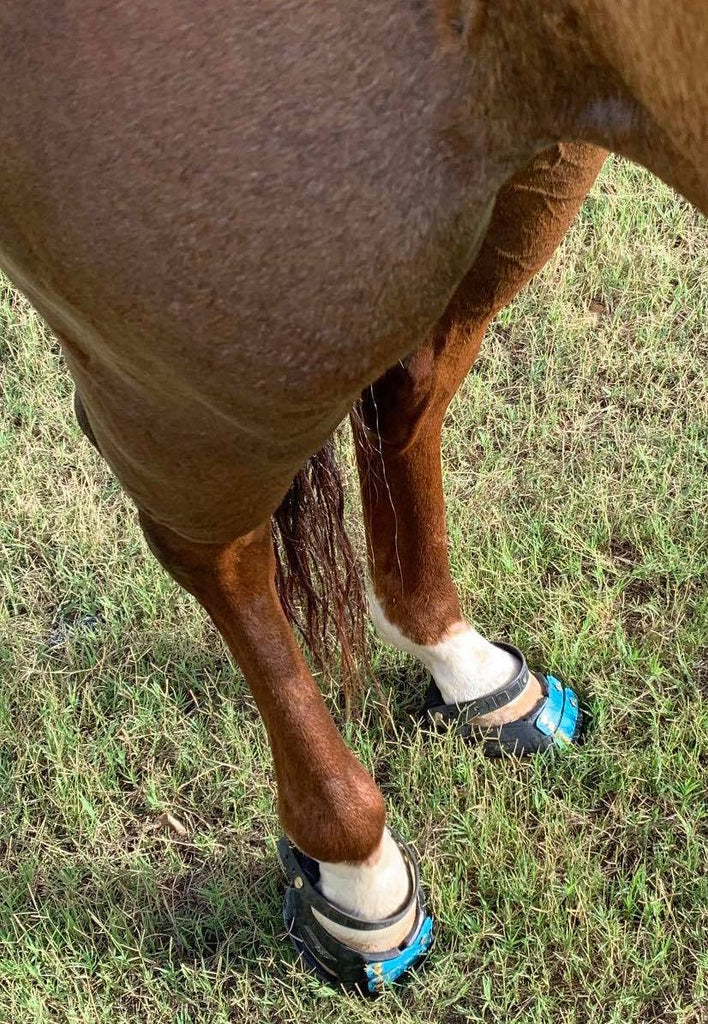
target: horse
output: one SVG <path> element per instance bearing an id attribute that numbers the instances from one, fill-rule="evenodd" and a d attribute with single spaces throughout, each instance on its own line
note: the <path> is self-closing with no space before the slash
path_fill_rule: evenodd
<path id="1" fill-rule="evenodd" d="M 342 522 L 342 492 L 330 435 L 351 413 L 366 534 L 369 614 L 384 639 L 416 655 L 431 671 L 426 720 L 452 727 L 490 753 L 539 753 L 579 738 L 583 718 L 573 689 L 527 663 L 512 645 L 491 643 L 464 619 L 448 564 L 440 444 L 445 409 L 478 353 L 487 323 L 553 254 L 610 150 L 644 165 L 705 211 L 708 205 L 708 14 L 701 0 L 408 0 L 318 3 L 313 0 L 210 0 L 139 5 L 85 0 L 11 0 L 0 10 L 0 65 L 3 69 L 3 137 L 0 149 L 0 264 L 56 332 L 75 384 L 77 419 L 134 502 L 148 546 L 173 578 L 202 604 L 220 631 L 256 700 L 269 738 L 277 782 L 287 927 L 298 952 L 326 980 L 373 995 L 426 958 L 433 933 L 412 848 L 387 826 L 383 795 L 345 744 L 324 703 L 293 629 L 322 656 L 335 629 L 345 665 L 356 670 L 354 637 L 365 599 Z"/>

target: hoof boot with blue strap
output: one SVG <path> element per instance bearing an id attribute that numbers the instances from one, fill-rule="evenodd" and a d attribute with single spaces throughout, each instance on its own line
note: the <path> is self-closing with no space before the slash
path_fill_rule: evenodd
<path id="1" fill-rule="evenodd" d="M 423 711 L 426 719 L 436 727 L 453 727 L 458 735 L 471 740 L 482 742 L 486 756 L 497 757 L 504 754 L 531 755 L 553 747 L 562 748 L 578 743 L 582 734 L 583 718 L 577 695 L 555 676 L 533 671 L 542 691 L 542 697 L 533 709 L 524 717 L 506 724 L 491 727 L 478 724 L 477 719 L 502 708 L 521 695 L 529 683 L 530 674 L 524 655 L 513 645 L 499 642 L 495 645 L 516 657 L 521 663 L 521 670 L 509 684 L 481 698 L 454 704 L 445 704 L 434 680 L 429 686 Z"/>
<path id="2" fill-rule="evenodd" d="M 364 996 L 377 996 L 412 968 L 420 965 L 432 946 L 432 918 L 427 914 L 420 884 L 417 861 L 410 847 L 392 831 L 393 837 L 400 849 L 410 875 L 411 895 L 405 906 L 393 916 L 373 922 L 348 915 L 328 901 L 316 888 L 319 878 L 319 864 L 299 851 L 287 838 L 278 842 L 278 856 L 288 882 L 284 907 L 284 920 L 292 943 L 304 961 L 324 983 Z M 414 904 L 416 908 L 415 921 L 405 941 L 395 948 L 375 953 L 362 952 L 341 942 L 326 929 L 318 917 L 334 924 L 364 932 L 387 928 L 400 922 L 410 911 Z"/>

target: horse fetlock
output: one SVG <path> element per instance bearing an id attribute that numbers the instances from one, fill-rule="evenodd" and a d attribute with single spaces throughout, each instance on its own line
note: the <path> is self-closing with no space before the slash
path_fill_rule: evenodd
<path id="1" fill-rule="evenodd" d="M 368 861 L 376 852 L 380 845 L 385 823 L 385 807 L 382 795 L 373 780 L 348 750 L 341 763 L 318 778 L 299 779 L 297 787 L 279 787 L 279 810 L 281 822 L 287 834 L 304 853 L 320 862 L 358 864 Z"/>

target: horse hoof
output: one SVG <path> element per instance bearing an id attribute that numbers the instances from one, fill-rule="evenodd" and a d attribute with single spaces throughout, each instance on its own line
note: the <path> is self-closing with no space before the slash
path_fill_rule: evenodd
<path id="1" fill-rule="evenodd" d="M 533 671 L 542 688 L 542 698 L 529 714 L 517 720 L 500 726 L 486 727 L 475 724 L 474 719 L 499 709 L 518 697 L 525 689 L 529 679 L 529 670 L 522 652 L 510 644 L 497 643 L 520 660 L 521 668 L 515 679 L 499 690 L 480 698 L 455 704 L 445 704 L 435 682 L 431 680 L 426 696 L 423 711 L 423 717 L 435 727 L 452 726 L 458 735 L 475 742 L 482 742 L 485 754 L 491 758 L 508 754 L 520 756 L 531 755 L 553 748 L 565 748 L 580 742 L 586 717 L 580 709 L 578 695 L 553 675 Z"/>
<path id="2" fill-rule="evenodd" d="M 278 856 L 288 883 L 285 895 L 284 918 L 290 940 L 300 957 L 324 983 L 367 997 L 378 995 L 426 958 L 433 944 L 433 922 L 426 910 L 420 883 L 417 861 L 410 847 L 392 830 L 393 837 L 400 849 L 411 877 L 411 899 L 397 914 L 379 921 L 367 921 L 348 915 L 332 904 L 315 888 L 319 878 L 319 864 L 300 851 L 286 838 L 278 842 Z M 381 952 L 366 953 L 348 946 L 333 936 L 313 914 L 313 909 L 326 920 L 348 928 L 366 931 L 386 928 L 399 922 L 409 913 L 414 903 L 417 909 L 414 926 L 401 946 Z"/>

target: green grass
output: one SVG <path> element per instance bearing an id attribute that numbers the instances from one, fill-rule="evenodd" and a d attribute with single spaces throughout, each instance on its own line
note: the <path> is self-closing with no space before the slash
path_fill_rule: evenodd
<path id="1" fill-rule="evenodd" d="M 492 764 L 451 736 L 425 740 L 407 725 L 424 680 L 410 659 L 374 644 L 373 659 L 385 696 L 367 696 L 363 724 L 346 725 L 347 738 L 382 786 L 395 824 L 415 840 L 437 922 L 437 946 L 429 970 L 375 1005 L 364 1005 L 321 987 L 296 967 L 283 935 L 272 764 L 253 702 L 202 611 L 168 579 L 147 552 L 128 503 L 73 421 L 70 384 L 56 344 L 24 300 L 6 286 L 0 294 L 2 373 L 0 559 L 0 1023 L 169 1022 L 471 1022 L 700 1024 L 708 1019 L 708 532 L 708 238 L 704 221 L 668 189 L 635 168 L 616 162 L 607 168 L 569 236 L 547 268 L 490 330 L 482 356 L 451 408 L 444 447 L 453 569 L 468 613 L 483 631 L 520 644 L 532 660 L 568 676 L 592 707 L 596 726 L 584 749 L 533 764 Z M 185 823 L 185 836 L 163 826 L 165 810 Z"/>

